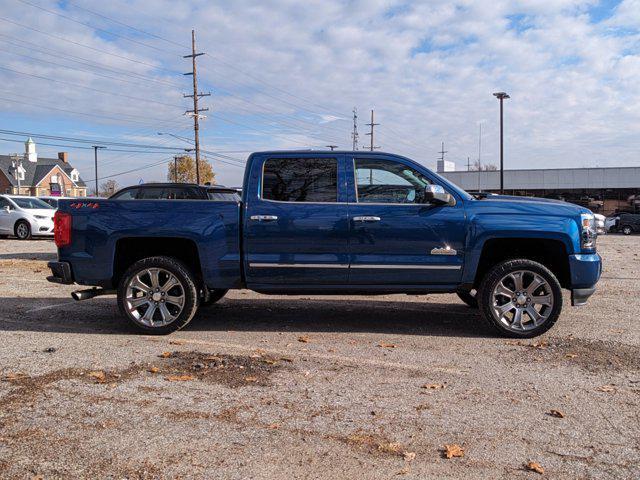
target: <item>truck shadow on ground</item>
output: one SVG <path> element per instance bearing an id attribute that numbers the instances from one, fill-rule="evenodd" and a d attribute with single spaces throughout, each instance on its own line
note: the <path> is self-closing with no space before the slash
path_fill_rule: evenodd
<path id="1" fill-rule="evenodd" d="M 201 308 L 195 318 L 181 332 L 245 331 L 250 332 L 331 332 L 336 333 L 359 332 L 410 335 L 480 337 L 493 335 L 483 325 L 478 312 L 459 303 L 386 301 L 366 298 L 358 299 L 299 298 L 293 299 L 272 299 L 265 297 L 256 299 L 226 299 L 215 305 Z M 71 300 L 59 298 L 0 298 L 4 311 L 0 316 L 0 330 L 65 333 L 132 334 L 136 333 L 120 315 L 114 297 L 104 297 L 74 304 Z"/>
<path id="2" fill-rule="evenodd" d="M 0 259 L 11 260 L 32 260 L 53 261 L 57 260 L 57 253 L 30 252 L 24 253 L 0 253 Z"/>

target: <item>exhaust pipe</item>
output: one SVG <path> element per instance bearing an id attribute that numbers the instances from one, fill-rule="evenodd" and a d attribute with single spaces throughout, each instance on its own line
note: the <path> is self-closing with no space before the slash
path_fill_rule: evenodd
<path id="1" fill-rule="evenodd" d="M 87 300 L 99 296 L 108 295 L 117 293 L 113 290 L 108 290 L 100 288 L 92 288 L 90 289 L 80 290 L 72 292 L 71 296 L 74 300 L 79 301 Z"/>

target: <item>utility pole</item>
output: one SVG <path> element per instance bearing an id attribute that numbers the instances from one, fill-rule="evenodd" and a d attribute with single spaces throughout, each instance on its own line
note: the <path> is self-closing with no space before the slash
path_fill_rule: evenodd
<path id="1" fill-rule="evenodd" d="M 201 111 L 208 111 L 208 108 L 198 109 L 198 101 L 200 97 L 210 96 L 210 93 L 206 93 L 198 92 L 196 58 L 199 56 L 204 55 L 204 53 L 196 53 L 195 30 L 192 30 L 192 54 L 183 56 L 183 58 L 192 58 L 192 71 L 184 74 L 185 75 L 192 75 L 193 83 L 193 94 L 188 95 L 184 94 L 184 98 L 193 98 L 193 110 L 187 110 L 186 115 L 192 115 L 194 120 L 194 140 L 195 150 L 196 178 L 197 184 L 200 184 L 200 173 L 199 169 L 200 157 L 199 134 L 199 120 Z"/>
<path id="2" fill-rule="evenodd" d="M 481 173 L 482 169 L 481 162 L 481 151 L 482 141 L 481 143 L 482 135 L 482 122 L 480 122 L 479 125 L 478 149 L 478 191 L 481 192 Z"/>
<path id="3" fill-rule="evenodd" d="M 372 108 L 371 113 L 371 122 L 367 124 L 366 125 L 370 127 L 370 133 L 365 134 L 370 137 L 370 151 L 374 151 L 373 150 L 381 147 L 377 146 L 374 146 L 374 127 L 381 125 L 378 123 L 374 123 L 374 111 Z"/>
<path id="4" fill-rule="evenodd" d="M 336 145 L 328 145 L 325 147 L 330 148 L 331 151 L 335 151 L 333 150 L 339 146 Z"/>
<path id="5" fill-rule="evenodd" d="M 353 129 L 352 133 L 353 147 L 353 151 L 359 150 L 358 149 L 358 142 L 359 136 L 357 128 L 357 121 L 358 117 L 357 114 L 357 109 L 355 106 L 353 109 Z"/>
<path id="6" fill-rule="evenodd" d="M 93 145 L 92 147 L 94 150 L 94 155 L 95 177 L 95 192 L 96 198 L 99 194 L 98 185 L 98 149 L 105 149 L 108 147 Z"/>
<path id="7" fill-rule="evenodd" d="M 503 136 L 503 99 L 509 99 L 510 97 L 507 93 L 503 92 L 498 92 L 493 94 L 500 102 L 500 193 L 504 195 L 504 159 Z"/>
<path id="8" fill-rule="evenodd" d="M 441 151 L 437 152 L 440 153 L 440 157 L 439 159 L 440 161 L 441 159 L 443 171 L 444 169 L 444 162 L 445 154 L 449 152 L 447 151 L 445 151 L 444 148 L 444 141 L 442 141 L 441 146 Z"/>
<path id="9" fill-rule="evenodd" d="M 24 156 L 17 153 L 11 155 L 12 165 L 14 169 L 14 175 L 17 181 L 17 194 L 20 195 L 21 185 L 20 170 L 22 167 L 22 161 Z"/>
<path id="10" fill-rule="evenodd" d="M 467 160 L 467 168 L 468 170 L 466 171 L 470 171 L 470 158 L 468 155 Z"/>

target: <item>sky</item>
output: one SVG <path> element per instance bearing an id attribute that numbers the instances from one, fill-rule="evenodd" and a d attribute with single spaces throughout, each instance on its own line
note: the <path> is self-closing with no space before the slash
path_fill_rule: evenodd
<path id="1" fill-rule="evenodd" d="M 328 144 L 351 150 L 352 110 L 357 107 L 360 147 L 369 145 L 370 110 L 375 109 L 375 144 L 383 151 L 404 154 L 433 169 L 443 141 L 447 160 L 454 161 L 458 170 L 467 169 L 467 162 L 499 163 L 499 109 L 493 92 L 505 91 L 512 97 L 505 101 L 505 169 L 640 165 L 640 0 L 602 1 L 544 0 L 413 1 L 385 0 L 235 0 L 130 0 L 90 1 L 0 0 L 0 130 L 33 133 L 39 155 L 50 157 L 65 150 L 87 183 L 94 179 L 92 142 L 111 142 L 109 148 L 99 151 L 99 179 L 113 178 L 120 186 L 165 179 L 170 157 L 191 146 L 192 120 L 183 114 L 193 106 L 183 94 L 192 92 L 189 58 L 192 27 L 199 47 L 198 74 L 201 91 L 212 93 L 200 101 L 208 118 L 201 120 L 201 143 L 217 174 L 218 184 L 241 185 L 244 162 L 251 151 L 278 149 L 325 149 Z M 23 151 L 24 136 L 0 132 L 0 155 Z M 124 152 L 112 142 L 164 146 L 165 151 L 149 153 Z M 65 138 L 59 140 L 40 138 L 38 134 Z M 87 143 L 71 142 L 66 138 L 85 139 Z"/>

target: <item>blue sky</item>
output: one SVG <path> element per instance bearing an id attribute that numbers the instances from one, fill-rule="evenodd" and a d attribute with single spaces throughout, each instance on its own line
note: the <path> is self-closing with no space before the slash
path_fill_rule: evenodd
<path id="1" fill-rule="evenodd" d="M 491 93 L 502 89 L 512 96 L 505 106 L 507 168 L 639 165 L 640 137 L 640 1 L 503 0 L 481 1 L 306 0 L 223 1 L 115 0 L 108 2 L 85 1 L 0 0 L 0 129 L 68 137 L 167 146 L 166 152 L 149 154 L 116 152 L 117 146 L 100 152 L 100 177 L 114 176 L 120 185 L 164 179 L 169 158 L 190 144 L 158 132 L 190 137 L 190 120 L 183 115 L 190 103 L 182 95 L 191 90 L 188 60 L 191 27 L 196 29 L 199 49 L 209 54 L 199 58 L 201 90 L 213 93 L 202 102 L 211 109 L 202 124 L 202 140 L 222 184 L 239 185 L 247 153 L 254 150 L 351 146 L 351 109 L 358 107 L 361 145 L 369 139 L 364 135 L 370 109 L 376 109 L 376 143 L 385 150 L 405 154 L 433 168 L 441 140 L 460 170 L 478 157 L 478 129 L 482 123 L 482 161 L 495 163 L 498 155 L 497 104 Z M 87 181 L 93 178 L 92 151 L 53 146 L 44 143 L 72 144 L 35 137 L 40 155 L 51 156 L 64 149 Z M 0 153 L 22 151 L 21 137 L 0 133 Z"/>

